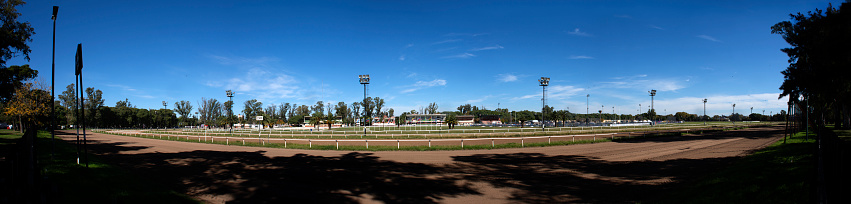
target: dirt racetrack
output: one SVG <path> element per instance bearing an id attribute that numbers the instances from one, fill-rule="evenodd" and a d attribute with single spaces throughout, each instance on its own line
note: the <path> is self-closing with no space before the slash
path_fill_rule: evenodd
<path id="1" fill-rule="evenodd" d="M 783 137 L 782 127 L 764 127 L 686 136 L 654 138 L 590 144 L 512 149 L 408 152 L 402 151 L 366 152 L 284 149 L 192 143 L 100 134 L 89 134 L 89 147 L 92 152 L 110 161 L 193 197 L 209 203 L 468 203 L 628 202 L 646 200 L 665 195 L 665 190 L 672 188 L 679 182 L 687 182 L 719 169 L 754 150 L 768 145 Z M 56 134 L 67 141 L 74 140 L 73 130 Z"/>

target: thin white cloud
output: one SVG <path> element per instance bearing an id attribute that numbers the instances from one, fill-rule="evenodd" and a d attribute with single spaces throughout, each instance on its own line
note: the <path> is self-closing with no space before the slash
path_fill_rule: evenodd
<path id="1" fill-rule="evenodd" d="M 405 55 L 401 55 L 398 59 L 401 61 L 404 61 L 406 59 Z"/>
<path id="2" fill-rule="evenodd" d="M 721 42 L 721 41 L 711 36 L 705 35 L 700 35 L 696 36 L 696 37 L 711 41 L 716 42 Z"/>
<path id="3" fill-rule="evenodd" d="M 208 56 L 218 63 L 224 65 L 265 65 L 270 63 L 279 61 L 279 59 L 274 57 L 263 57 L 255 58 L 233 57 L 229 57 L 213 55 Z"/>
<path id="4" fill-rule="evenodd" d="M 517 81 L 518 79 L 519 78 L 515 75 L 511 74 L 499 74 L 497 77 L 498 80 L 502 82 L 508 82 Z"/>
<path id="5" fill-rule="evenodd" d="M 409 48 L 414 46 L 414 44 L 412 43 L 410 43 L 406 45 L 405 48 Z"/>
<path id="6" fill-rule="evenodd" d="M 579 93 L 585 91 L 585 89 L 572 86 L 555 85 L 553 86 L 549 86 L 547 93 L 548 99 L 565 99 L 571 96 L 577 95 Z M 519 99 L 540 98 L 542 97 L 542 93 L 535 93 L 537 94 L 526 95 L 519 97 L 512 98 L 515 100 Z"/>
<path id="7" fill-rule="evenodd" d="M 482 102 L 486 100 L 491 97 L 492 97 L 492 95 L 488 95 L 478 99 L 471 99 L 464 102 L 464 103 L 469 104 L 473 104 Z"/>
<path id="8" fill-rule="evenodd" d="M 569 31 L 566 33 L 573 35 L 585 37 L 589 37 L 592 36 L 592 35 L 586 32 L 581 32 L 579 28 L 577 28 L 573 31 Z"/>
<path id="9" fill-rule="evenodd" d="M 666 30 L 664 28 L 654 25 L 650 25 L 650 28 L 652 28 L 660 30 Z"/>
<path id="10" fill-rule="evenodd" d="M 211 59 L 223 65 L 234 66 L 239 67 L 230 73 L 236 73 L 225 79 L 210 80 L 206 84 L 207 86 L 233 90 L 241 94 L 249 95 L 258 99 L 302 98 L 306 97 L 303 93 L 299 93 L 298 80 L 291 76 L 283 73 L 275 68 L 273 64 L 279 60 L 273 57 L 246 58 L 240 57 L 210 56 Z M 324 90 L 327 92 L 333 92 L 333 90 Z"/>
<path id="11" fill-rule="evenodd" d="M 432 43 L 432 45 L 436 45 L 441 44 L 449 43 L 461 41 L 461 39 L 447 39 L 449 40 L 445 40 Z"/>
<path id="12" fill-rule="evenodd" d="M 477 51 L 492 50 L 503 49 L 505 48 L 499 45 L 494 45 L 496 46 L 492 46 L 477 48 L 472 49 L 469 51 Z"/>
<path id="13" fill-rule="evenodd" d="M 594 57 L 582 55 L 573 55 L 568 58 L 570 59 L 595 59 Z"/>
<path id="14" fill-rule="evenodd" d="M 489 35 L 489 33 L 449 33 L 444 36 L 470 36 L 475 37 L 483 35 Z"/>
<path id="15" fill-rule="evenodd" d="M 418 81 L 415 83 L 411 85 L 410 85 L 406 87 L 411 87 L 404 90 L 399 93 L 408 93 L 416 91 L 422 89 L 430 87 L 439 86 L 445 86 L 447 82 L 443 79 L 434 79 L 436 80 L 428 81 Z"/>
<path id="16" fill-rule="evenodd" d="M 673 79 L 642 79 L 648 76 L 643 74 L 641 75 L 632 76 L 624 77 L 615 77 L 614 79 L 618 81 L 603 82 L 607 87 L 616 88 L 636 89 L 645 90 L 649 90 L 654 89 L 660 91 L 675 91 L 686 87 L 682 84 L 683 80 Z"/>
<path id="17" fill-rule="evenodd" d="M 460 59 L 464 59 L 472 57 L 475 57 L 476 55 L 469 53 L 464 53 L 460 54 L 447 56 L 441 57 L 444 58 L 451 58 Z"/>

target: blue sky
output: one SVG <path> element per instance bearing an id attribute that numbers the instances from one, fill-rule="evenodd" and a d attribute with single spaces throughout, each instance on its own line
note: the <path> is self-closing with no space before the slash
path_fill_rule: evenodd
<path id="1" fill-rule="evenodd" d="M 655 109 L 661 114 L 678 112 L 703 113 L 702 98 L 708 98 L 707 115 L 730 114 L 736 102 L 736 112 L 748 114 L 753 106 L 755 112 L 776 113 L 785 108 L 785 99 L 777 99 L 787 56 L 779 50 L 788 46 L 779 35 L 770 34 L 770 25 L 789 19 L 789 14 L 827 8 L 828 2 L 837 5 L 842 1 L 423 1 L 138 1 L 82 1 L 40 2 L 32 1 L 18 8 L 23 15 L 19 20 L 30 22 L 35 29 L 29 63 L 19 57 L 9 61 L 6 65 L 27 64 L 40 71 L 41 80 L 50 81 L 52 5 L 60 6 L 56 29 L 56 92 L 60 93 L 74 81 L 73 67 L 76 44 L 82 42 L 84 57 L 84 86 L 103 90 L 107 107 L 127 98 L 139 108 L 162 108 L 161 101 L 167 101 L 172 109 L 175 101 L 186 100 L 196 103 L 203 97 L 226 101 L 225 89 L 235 90 L 235 110 L 242 111 L 242 102 L 256 98 L 266 105 L 285 102 L 312 105 L 318 101 L 351 103 L 363 99 L 363 89 L 356 76 L 370 74 L 369 96 L 385 98 L 387 108 L 394 108 L 397 114 L 436 102 L 442 112 L 467 103 L 489 109 L 540 110 L 541 89 L 536 79 L 550 76 L 547 103 L 556 108 L 585 114 L 587 93 L 591 113 L 600 110 L 628 114 L 646 110 L 651 101 L 647 91 L 656 88 Z"/>

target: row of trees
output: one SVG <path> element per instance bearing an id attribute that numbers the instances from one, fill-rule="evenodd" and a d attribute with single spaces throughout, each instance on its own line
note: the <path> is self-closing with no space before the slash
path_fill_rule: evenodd
<path id="1" fill-rule="evenodd" d="M 811 115 L 809 123 L 813 125 L 823 126 L 825 123 L 832 122 L 836 124 L 837 128 L 851 128 L 851 80 L 846 79 L 851 73 L 851 49 L 847 49 L 851 46 L 851 28 L 851 2 L 845 2 L 837 9 L 830 6 L 825 10 L 816 9 L 814 12 L 790 14 L 792 21 L 779 22 L 771 27 L 771 33 L 780 35 L 792 47 L 780 49 L 789 56 L 789 65 L 782 73 L 785 79 L 780 87 L 782 91 L 780 98 L 788 96 L 791 103 L 800 109 L 805 111 L 810 107 Z"/>

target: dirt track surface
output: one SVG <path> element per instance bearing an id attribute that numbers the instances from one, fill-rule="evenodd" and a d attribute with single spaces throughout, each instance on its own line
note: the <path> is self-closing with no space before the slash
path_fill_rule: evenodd
<path id="1" fill-rule="evenodd" d="M 601 202 L 623 202 L 642 201 L 665 195 L 664 190 L 672 188 L 679 182 L 687 182 L 707 173 L 717 170 L 754 150 L 768 145 L 783 137 L 782 127 L 765 127 L 695 135 L 576 145 L 512 149 L 408 152 L 402 151 L 368 152 L 302 150 L 220 145 L 171 141 L 101 134 L 89 134 L 89 147 L 91 152 L 176 190 L 209 203 L 277 203 L 284 202 L 307 203 L 506 203 Z M 66 140 L 73 141 L 75 137 L 72 131 L 56 134 Z"/>

